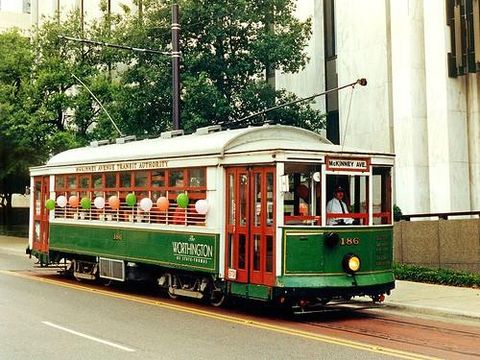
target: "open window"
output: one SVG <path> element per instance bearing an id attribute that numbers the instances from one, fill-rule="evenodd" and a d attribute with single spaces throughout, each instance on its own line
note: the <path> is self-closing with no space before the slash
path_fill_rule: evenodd
<path id="1" fill-rule="evenodd" d="M 368 220 L 369 216 L 368 209 L 368 183 L 369 179 L 368 175 L 327 175 L 327 221 L 327 225 L 368 225 Z"/>
<path id="2" fill-rule="evenodd" d="M 286 225 L 303 224 L 311 224 L 320 225 L 320 214 L 321 208 L 320 197 L 321 193 L 319 165 L 300 163 L 287 163 L 285 166 L 285 173 L 284 177 L 285 183 L 285 187 L 284 198 L 284 221 Z"/>
<path id="3" fill-rule="evenodd" d="M 386 224 L 392 224 L 391 183 L 391 167 L 373 167 L 372 186 L 373 215 L 373 225 Z"/>

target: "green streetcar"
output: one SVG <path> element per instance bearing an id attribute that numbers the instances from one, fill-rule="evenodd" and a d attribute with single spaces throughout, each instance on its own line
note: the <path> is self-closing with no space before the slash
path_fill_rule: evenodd
<path id="1" fill-rule="evenodd" d="M 219 126 L 203 128 L 188 136 L 179 131 L 162 133 L 159 138 L 137 141 L 127 138 L 117 139 L 116 143 L 93 142 L 90 146 L 66 151 L 51 158 L 46 165 L 31 169 L 31 186 L 34 190 L 31 200 L 29 250 L 44 266 L 66 263 L 69 273 L 78 279 L 125 281 L 147 280 L 164 289 L 172 297 L 182 296 L 203 299 L 218 307 L 228 297 L 248 298 L 292 306 L 324 305 L 332 300 L 348 300 L 354 296 L 368 296 L 379 302 L 394 288 L 391 198 L 393 155 L 376 152 L 364 152 L 334 145 L 320 135 L 300 128 L 278 125 L 264 126 L 222 131 Z"/>

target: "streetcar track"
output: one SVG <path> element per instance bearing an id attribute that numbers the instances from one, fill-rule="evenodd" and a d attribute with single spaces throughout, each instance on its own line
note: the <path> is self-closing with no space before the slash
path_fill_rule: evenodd
<path id="1" fill-rule="evenodd" d="M 451 329 L 446 327 L 442 327 L 425 324 L 420 324 L 409 321 L 396 319 L 395 320 L 391 319 L 384 318 L 378 315 L 372 315 L 368 318 L 373 318 L 382 322 L 389 323 L 401 324 L 410 326 L 415 325 L 416 327 L 421 328 L 438 331 L 447 334 L 453 334 L 457 335 L 459 334 L 463 334 L 467 336 L 471 336 L 480 340 L 480 332 L 472 332 L 458 329 Z M 449 323 L 444 323 L 447 324 Z"/>
<path id="2" fill-rule="evenodd" d="M 322 322 L 303 321 L 302 323 L 317 328 L 321 328 L 338 331 L 391 341 L 407 345 L 415 345 L 434 350 L 438 350 L 460 355 L 471 356 L 480 356 L 480 351 L 474 352 L 460 349 L 456 347 L 451 347 L 446 344 L 435 344 L 430 341 L 413 337 L 409 338 L 403 336 L 399 336 L 391 333 L 384 333 L 365 328 L 360 328 L 358 324 L 356 329 L 345 325 Z M 461 336 L 468 339 L 472 343 L 480 342 L 480 334 L 478 333 L 462 330 L 456 330 L 438 326 L 417 323 L 409 321 L 395 319 L 389 319 L 376 315 L 367 315 L 369 319 L 385 323 L 405 326 L 409 326 L 412 333 L 415 333 L 415 329 L 421 329 L 438 332 L 447 335 Z"/>

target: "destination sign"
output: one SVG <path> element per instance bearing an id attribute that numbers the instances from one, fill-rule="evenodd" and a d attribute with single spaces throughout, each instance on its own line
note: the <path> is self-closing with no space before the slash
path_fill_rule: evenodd
<path id="1" fill-rule="evenodd" d="M 78 166 L 74 169 L 77 173 L 96 172 L 116 171 L 135 170 L 140 170 L 160 168 L 166 168 L 168 164 L 166 160 L 147 160 L 149 161 L 128 162 L 108 163 L 104 164 L 90 165 L 84 165 Z"/>
<path id="2" fill-rule="evenodd" d="M 330 157 L 326 157 L 326 163 L 327 171 L 344 171 L 365 172 L 369 171 L 370 162 L 368 158 L 348 158 Z"/>

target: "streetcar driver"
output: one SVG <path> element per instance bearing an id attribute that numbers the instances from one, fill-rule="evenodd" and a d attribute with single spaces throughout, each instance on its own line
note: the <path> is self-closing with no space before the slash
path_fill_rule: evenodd
<path id="1" fill-rule="evenodd" d="M 327 214 L 349 214 L 348 208 L 345 202 L 343 201 L 344 197 L 344 190 L 341 186 L 337 186 L 334 191 L 333 197 L 327 204 L 326 210 Z M 354 223 L 354 221 L 352 218 L 334 217 L 336 218 L 331 218 L 327 220 L 327 225 L 350 225 Z"/>

